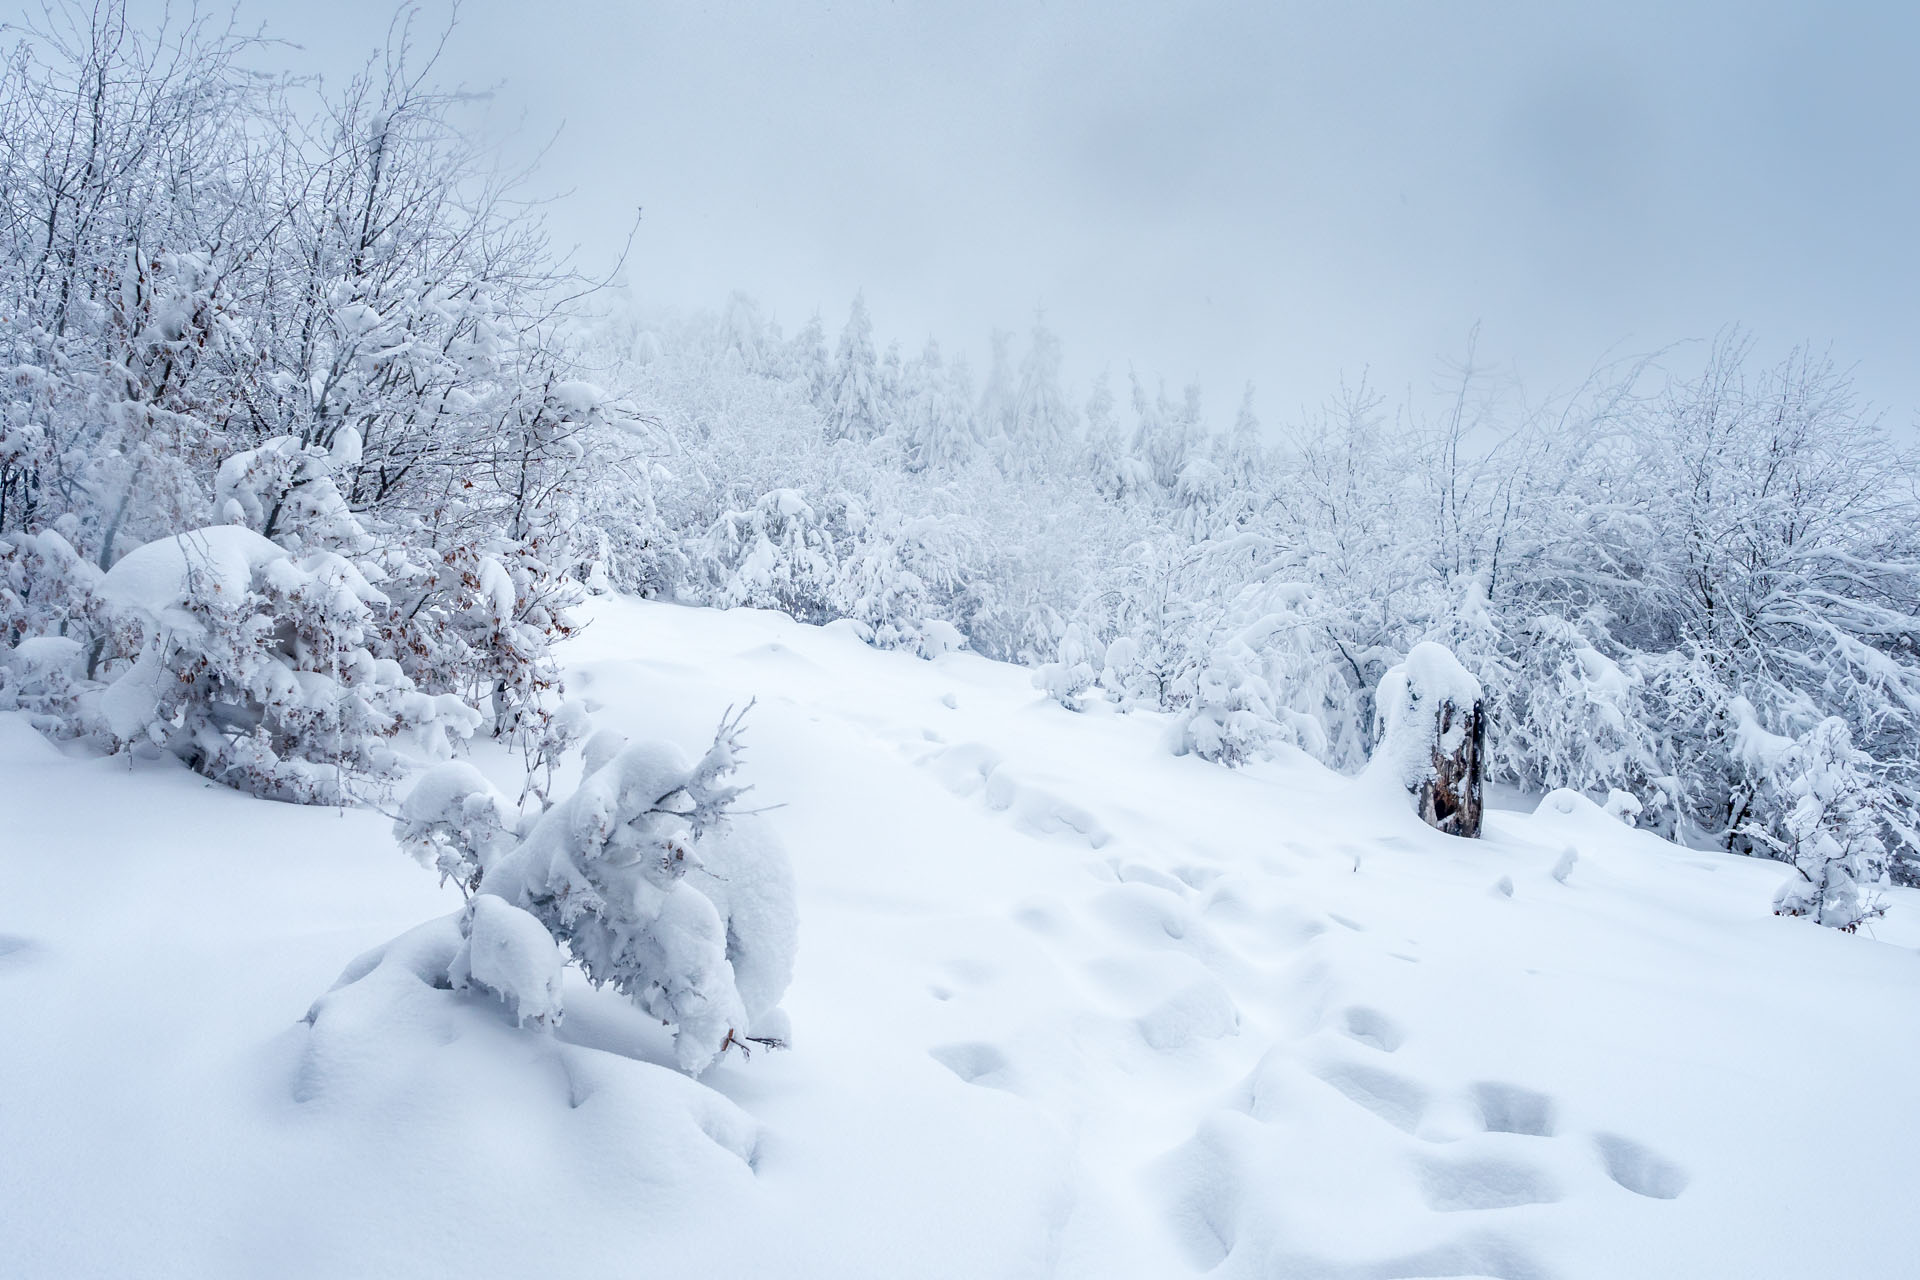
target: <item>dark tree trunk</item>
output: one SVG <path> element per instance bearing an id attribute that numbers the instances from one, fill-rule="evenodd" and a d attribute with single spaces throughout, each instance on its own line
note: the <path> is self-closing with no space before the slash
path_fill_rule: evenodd
<path id="1" fill-rule="evenodd" d="M 1480 834 L 1483 814 L 1483 757 L 1486 728 L 1484 701 L 1477 701 L 1468 709 L 1444 701 L 1441 705 L 1430 774 L 1417 793 L 1418 810 L 1424 822 L 1443 832 L 1473 839 Z M 1456 729 L 1456 718 L 1464 716 L 1466 721 L 1458 748 L 1449 753 L 1444 745 Z"/>

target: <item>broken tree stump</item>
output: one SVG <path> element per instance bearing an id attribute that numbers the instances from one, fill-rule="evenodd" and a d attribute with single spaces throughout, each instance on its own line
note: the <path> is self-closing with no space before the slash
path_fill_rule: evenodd
<path id="1" fill-rule="evenodd" d="M 1378 745 L 1368 769 L 1389 772 L 1412 797 L 1417 812 L 1428 825 L 1449 834 L 1470 838 L 1480 835 L 1484 811 L 1483 777 L 1486 724 L 1485 700 L 1480 684 L 1443 645 L 1427 642 L 1416 645 L 1403 663 L 1385 673 L 1375 698 L 1381 727 Z"/>

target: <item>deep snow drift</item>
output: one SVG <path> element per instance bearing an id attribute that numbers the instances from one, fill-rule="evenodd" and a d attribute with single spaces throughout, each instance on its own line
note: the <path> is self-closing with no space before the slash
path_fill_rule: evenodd
<path id="1" fill-rule="evenodd" d="M 1167 753 L 1163 720 L 1061 709 L 1020 670 L 957 653 L 926 662 L 771 615 L 602 601 L 564 655 L 598 725 L 701 750 L 725 708 L 757 695 L 742 778 L 793 856 L 802 915 L 790 1050 L 730 1056 L 696 1083 L 677 1073 L 662 1029 L 569 970 L 561 1030 L 520 1029 L 497 1003 L 369 978 L 337 992 L 327 1019 L 301 1019 L 355 957 L 459 903 L 393 842 L 388 818 L 248 800 L 168 764 L 66 758 L 13 716 L 0 718 L 0 1267 L 7 1276 L 514 1276 L 532 1274 L 862 1277 L 1908 1276 L 1920 1095 L 1900 1082 L 1920 1056 L 1920 895 L 1902 892 L 1868 938 L 1768 914 L 1785 867 L 1664 845 L 1571 796 L 1550 796 L 1537 814 L 1493 813 L 1478 843 L 1429 832 L 1378 777 L 1344 780 L 1303 758 L 1233 771 Z"/>

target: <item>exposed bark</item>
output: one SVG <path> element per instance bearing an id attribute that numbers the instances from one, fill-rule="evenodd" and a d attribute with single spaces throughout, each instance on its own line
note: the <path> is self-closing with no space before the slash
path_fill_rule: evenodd
<path id="1" fill-rule="evenodd" d="M 1469 838 L 1479 837 L 1483 816 L 1483 760 L 1486 728 L 1485 701 L 1475 701 L 1470 708 L 1461 708 L 1450 702 L 1440 704 L 1431 773 L 1417 792 L 1418 811 L 1425 822 L 1443 832 Z M 1465 716 L 1465 732 L 1459 735 L 1459 746 L 1449 753 L 1445 745 L 1456 731 L 1456 717 Z"/>

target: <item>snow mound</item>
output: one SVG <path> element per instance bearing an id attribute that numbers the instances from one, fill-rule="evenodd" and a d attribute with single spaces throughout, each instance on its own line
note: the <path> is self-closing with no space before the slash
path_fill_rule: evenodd
<path id="1" fill-rule="evenodd" d="M 1296 756 L 1228 770 L 1164 753 L 1164 716 L 1074 713 L 1034 697 L 1030 674 L 962 652 L 928 664 L 765 613 L 704 611 L 603 598 L 569 658 L 600 704 L 592 773 L 489 866 L 473 906 L 394 852 L 387 818 L 260 803 L 141 759 L 87 760 L 17 746 L 0 714 L 0 1020 L 35 1032 L 0 1038 L 0 1253 L 21 1273 L 181 1277 L 588 1273 L 928 1279 L 1254 1277 L 1905 1275 L 1914 1096 L 1892 1089 L 1836 1144 L 1832 1107 L 1781 1104 L 1870 1068 L 1920 1060 L 1920 1026 L 1886 1012 L 1920 1000 L 1914 893 L 1852 935 L 1770 914 L 1782 865 L 1675 847 L 1572 791 L 1490 816 L 1481 841 L 1427 830 L 1377 789 Z M 785 1052 L 725 1053 L 693 1080 L 662 1014 L 555 962 L 568 937 L 510 887 L 631 903 L 629 941 L 666 927 L 730 983 L 750 1030 L 784 1038 L 783 1008 L 803 1032 Z M 689 841 L 669 788 L 702 762 L 639 741 L 703 742 L 723 708 L 754 692 L 749 810 Z M 500 824 L 487 780 L 512 778 L 513 760 L 480 746 L 462 769 L 437 770 L 402 816 L 460 841 Z M 1021 813 L 1039 795 L 1098 817 L 1103 846 Z M 309 998 L 346 952 L 382 937 L 322 998 Z"/>

